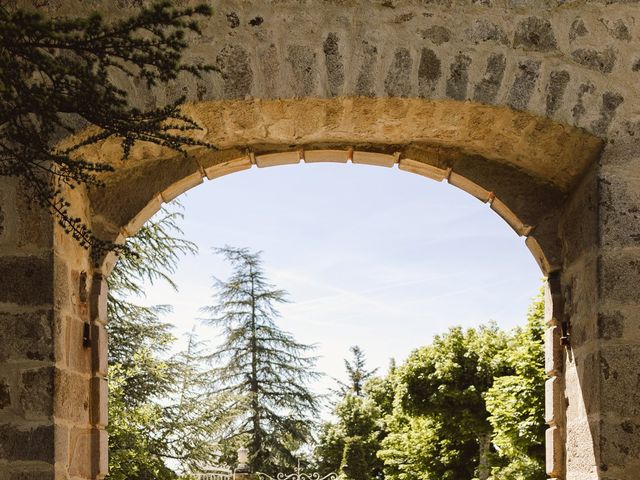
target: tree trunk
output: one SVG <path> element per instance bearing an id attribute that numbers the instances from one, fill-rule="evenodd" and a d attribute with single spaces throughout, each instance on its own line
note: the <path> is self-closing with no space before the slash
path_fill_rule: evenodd
<path id="1" fill-rule="evenodd" d="M 478 476 L 479 480 L 485 480 L 489 479 L 491 472 L 489 457 L 490 450 L 491 444 L 491 433 L 486 433 L 478 436 L 479 448 L 479 457 Z"/>

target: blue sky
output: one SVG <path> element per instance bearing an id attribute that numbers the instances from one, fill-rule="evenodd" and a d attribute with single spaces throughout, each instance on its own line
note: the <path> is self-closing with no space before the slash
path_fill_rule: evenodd
<path id="1" fill-rule="evenodd" d="M 521 238 L 485 204 L 450 185 L 398 170 L 353 164 L 301 164 L 244 171 L 210 181 L 180 196 L 186 216 L 182 224 L 186 237 L 199 244 L 200 254 L 183 259 L 175 278 L 181 290 L 177 293 L 160 284 L 149 288 L 146 303 L 173 305 L 174 311 L 164 319 L 176 325 L 177 336 L 191 329 L 195 321 L 198 333 L 215 347 L 217 332 L 198 323 L 199 308 L 212 303 L 212 274 L 225 279 L 230 269 L 210 249 L 228 244 L 262 251 L 266 272 L 272 282 L 289 292 L 291 303 L 282 306 L 280 324 L 301 342 L 317 344 L 318 369 L 327 375 L 314 388 L 321 392 L 334 385 L 332 378 L 343 376 L 343 361 L 351 345 L 358 344 L 366 353 L 370 366 L 386 369 L 391 357 L 401 362 L 412 349 L 428 343 L 433 336 L 454 325 L 475 326 L 493 319 L 506 329 L 524 322 L 527 306 L 541 285 L 542 274 Z"/>

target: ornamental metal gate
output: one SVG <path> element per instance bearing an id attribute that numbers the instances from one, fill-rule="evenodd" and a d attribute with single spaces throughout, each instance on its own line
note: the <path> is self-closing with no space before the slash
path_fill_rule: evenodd
<path id="1" fill-rule="evenodd" d="M 289 474 L 283 473 L 278 473 L 275 478 L 271 476 L 264 473 L 258 472 L 256 474 L 259 480 L 337 480 L 338 476 L 336 473 L 330 473 L 322 477 L 321 474 L 316 472 L 310 473 L 303 473 L 298 470 L 294 473 Z"/>

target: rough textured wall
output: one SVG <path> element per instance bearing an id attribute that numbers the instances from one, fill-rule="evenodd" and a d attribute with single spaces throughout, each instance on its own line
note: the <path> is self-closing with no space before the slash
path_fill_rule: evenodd
<path id="1" fill-rule="evenodd" d="M 128 85 L 130 91 L 137 91 L 140 105 L 149 105 L 186 94 L 190 100 L 350 96 L 446 98 L 509 106 L 530 111 L 604 136 L 614 119 L 634 113 L 640 73 L 640 53 L 636 47 L 640 32 L 637 1 L 469 0 L 276 0 L 255 2 L 224 0 L 213 3 L 215 14 L 208 22 L 203 38 L 195 41 L 189 57 L 215 64 L 221 71 L 196 81 L 184 78 L 168 89 L 146 95 L 140 85 Z M 108 15 L 122 15 L 124 6 L 139 4 L 122 0 L 94 2 L 90 6 L 100 8 Z M 73 1 L 51 0 L 39 8 L 54 14 L 78 11 Z"/>
<path id="2" fill-rule="evenodd" d="M 551 277 L 547 369 L 552 376 L 547 389 L 549 432 L 548 469 L 554 476 L 568 480 L 636 480 L 640 475 L 640 308 L 638 288 L 640 284 L 640 62 L 640 4 L 634 0 L 573 1 L 495 0 L 458 1 L 450 0 L 276 0 L 256 2 L 224 0 L 216 3 L 203 38 L 195 41 L 190 57 L 217 65 L 220 71 L 197 80 L 185 77 L 166 88 L 149 92 L 139 83 L 121 82 L 140 106 L 154 106 L 185 94 L 190 101 L 326 97 L 409 97 L 476 102 L 522 110 L 588 131 L 605 140 L 603 155 L 569 191 L 557 217 L 549 218 L 546 235 L 556 236 L 562 246 L 561 270 Z M 0 350 L 0 478 L 44 478 L 55 460 L 57 478 L 100 476 L 104 464 L 104 436 L 98 432 L 103 425 L 104 390 L 102 356 L 96 353 L 91 365 L 72 366 L 74 343 L 64 343 L 68 337 L 78 339 L 73 329 L 89 317 L 100 331 L 104 317 L 81 310 L 82 301 L 54 285 L 69 285 L 69 292 L 79 292 L 85 259 L 65 239 L 40 236 L 53 229 L 45 218 L 32 217 L 15 197 L 15 186 L 0 189 L 0 274 L 0 305 L 8 340 Z M 35 5 L 52 16 L 100 7 L 107 15 L 118 16 L 140 2 L 44 0 Z M 69 401 L 70 384 L 60 381 L 67 369 L 74 372 L 69 378 L 81 378 L 79 392 L 93 384 L 90 419 L 79 394 Z M 486 180 L 497 172 L 489 161 L 464 167 Z M 296 126 L 307 124 L 305 115 L 298 114 L 292 121 L 290 141 L 293 150 L 299 147 Z M 571 322 L 571 348 L 560 346 L 561 325 Z M 155 170 L 148 182 L 168 187 L 179 178 L 163 183 L 162 171 Z M 202 180 L 189 170 L 183 175 L 188 188 Z M 45 351 L 43 359 L 28 357 L 32 343 Z M 225 126 L 240 136 L 249 125 L 239 122 Z M 447 120 L 452 130 L 463 128 L 454 110 Z M 32 330 L 44 329 L 39 342 L 24 342 Z M 91 299 L 104 298 L 102 283 L 98 277 Z M 75 420 L 64 417 L 67 401 L 74 405 Z M 52 424 L 65 427 L 53 436 Z M 251 128 L 268 129 L 268 125 L 257 123 Z M 75 458 L 80 471 L 70 468 Z M 408 120 L 401 116 L 392 121 L 398 123 Z M 499 136 L 499 125 L 490 125 Z"/>

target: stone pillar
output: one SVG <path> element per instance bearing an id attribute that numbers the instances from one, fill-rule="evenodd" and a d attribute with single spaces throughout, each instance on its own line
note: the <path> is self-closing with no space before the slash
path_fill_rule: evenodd
<path id="1" fill-rule="evenodd" d="M 594 398 L 589 402 L 590 428 L 594 435 L 597 452 L 597 471 L 601 479 L 634 480 L 640 477 L 640 120 L 626 121 L 613 126 L 603 152 L 598 178 L 599 254 L 597 259 L 598 297 L 598 308 L 593 314 L 595 318 L 593 333 L 596 349 L 585 366 L 591 374 L 595 388 L 589 392 Z"/>
<path id="2" fill-rule="evenodd" d="M 570 324 L 570 347 L 564 349 L 563 358 L 566 389 L 564 399 L 566 414 L 566 480 L 598 479 L 637 480 L 640 470 L 640 124 L 625 123 L 612 129 L 603 151 L 600 163 L 588 173 L 570 199 L 561 228 L 564 250 L 564 263 L 561 277 L 563 316 Z"/>
<path id="3" fill-rule="evenodd" d="M 92 479 L 96 477 L 92 461 L 96 434 L 91 425 L 91 383 L 93 364 L 90 342 L 88 295 L 90 282 L 87 255 L 69 236 L 65 235 L 49 215 L 36 206 L 30 206 L 22 187 L 14 178 L 0 178 L 0 339 L 0 480 Z"/>

